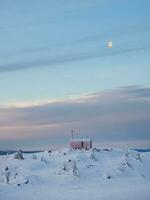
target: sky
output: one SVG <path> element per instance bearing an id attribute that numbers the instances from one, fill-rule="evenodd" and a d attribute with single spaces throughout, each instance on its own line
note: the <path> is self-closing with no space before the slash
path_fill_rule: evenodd
<path id="1" fill-rule="evenodd" d="M 148 0 L 69 0 L 28 0 L 24 1 L 16 0 L 0 0 L 0 149 L 35 148 L 45 148 L 55 146 L 63 146 L 67 145 L 70 137 L 70 132 L 73 128 L 76 137 L 82 137 L 87 136 L 93 139 L 95 143 L 117 144 L 119 143 L 127 146 L 150 147 L 150 61 L 149 57 L 150 53 L 150 14 L 149 10 L 150 4 Z M 107 41 L 112 41 L 113 47 L 108 49 L 107 45 Z"/>

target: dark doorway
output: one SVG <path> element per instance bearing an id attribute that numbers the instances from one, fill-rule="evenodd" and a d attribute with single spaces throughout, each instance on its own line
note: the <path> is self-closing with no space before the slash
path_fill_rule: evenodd
<path id="1" fill-rule="evenodd" d="M 83 149 L 84 145 L 83 140 L 81 143 L 81 146 Z"/>

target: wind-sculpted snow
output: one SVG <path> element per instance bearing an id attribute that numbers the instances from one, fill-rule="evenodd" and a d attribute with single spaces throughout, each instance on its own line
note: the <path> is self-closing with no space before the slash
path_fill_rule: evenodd
<path id="1" fill-rule="evenodd" d="M 46 200 L 50 199 L 57 200 L 63 200 L 78 199 L 87 200 L 89 199 L 96 200 L 100 199 L 105 200 L 113 199 L 134 200 L 149 200 L 150 196 L 150 172 L 149 168 L 150 164 L 150 152 L 142 153 L 131 150 L 109 149 L 95 149 L 87 151 L 81 150 L 71 151 L 67 149 L 56 151 L 46 151 L 41 153 L 31 154 L 24 154 L 24 160 L 16 159 L 14 154 L 0 157 L 0 200 L 16 200 L 20 199 L 22 200 L 26 199 L 33 200 Z"/>

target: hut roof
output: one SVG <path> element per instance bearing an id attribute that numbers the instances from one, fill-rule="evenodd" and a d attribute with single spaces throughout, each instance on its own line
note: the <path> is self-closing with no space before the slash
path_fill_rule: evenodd
<path id="1" fill-rule="evenodd" d="M 79 142 L 83 141 L 90 142 L 92 140 L 88 138 L 74 138 L 69 140 L 72 142 L 73 140 L 75 142 Z"/>

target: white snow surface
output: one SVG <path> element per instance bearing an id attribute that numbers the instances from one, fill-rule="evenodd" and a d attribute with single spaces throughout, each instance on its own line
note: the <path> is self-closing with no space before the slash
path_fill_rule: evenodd
<path id="1" fill-rule="evenodd" d="M 19 160 L 14 158 L 14 155 L 0 156 L 0 200 L 78 200 L 143 200 L 150 200 L 150 152 L 141 153 L 131 150 L 111 149 L 113 150 L 79 150 L 71 151 L 68 149 L 64 149 L 60 151 L 53 151 L 50 153 L 46 152 L 36 153 L 36 156 L 32 154 L 24 154 L 24 160 Z M 9 183 L 6 183 L 6 172 L 10 171 Z M 6 166 L 9 169 L 6 171 Z"/>

